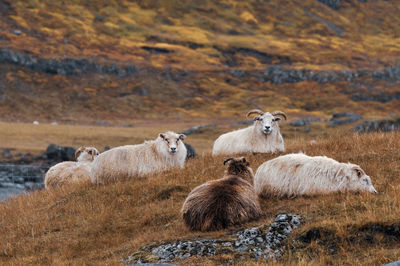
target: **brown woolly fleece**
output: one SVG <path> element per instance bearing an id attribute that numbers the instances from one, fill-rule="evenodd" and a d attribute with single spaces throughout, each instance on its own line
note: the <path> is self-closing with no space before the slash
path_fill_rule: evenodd
<path id="1" fill-rule="evenodd" d="M 248 221 L 257 219 L 261 214 L 261 209 L 258 202 L 258 199 L 253 187 L 254 177 L 253 172 L 245 158 L 229 158 L 223 163 L 230 162 L 223 178 L 205 183 L 193 189 L 188 196 L 183 205 L 182 210 L 183 218 L 186 225 L 191 231 L 208 231 L 224 229 L 229 226 L 244 223 Z"/>

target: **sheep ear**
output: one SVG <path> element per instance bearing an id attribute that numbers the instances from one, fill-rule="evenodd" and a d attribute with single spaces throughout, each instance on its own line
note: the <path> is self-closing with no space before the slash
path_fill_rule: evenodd
<path id="1" fill-rule="evenodd" d="M 162 133 L 160 133 L 159 136 L 161 138 L 164 140 L 165 140 L 165 135 Z"/>
<path id="2" fill-rule="evenodd" d="M 353 169 L 356 173 L 358 178 L 361 178 L 363 176 L 363 172 L 360 168 L 356 167 L 353 167 Z"/>
<path id="3" fill-rule="evenodd" d="M 243 156 L 242 161 L 242 163 L 247 166 L 251 165 L 250 164 Z"/>
<path id="4" fill-rule="evenodd" d="M 274 117 L 273 121 L 275 122 L 283 120 L 279 117 Z"/>
<path id="5" fill-rule="evenodd" d="M 84 148 L 82 147 L 80 147 L 80 148 L 76 150 L 75 155 L 75 160 L 77 160 L 80 154 L 83 152 Z"/>
<path id="6" fill-rule="evenodd" d="M 229 158 L 226 159 L 226 161 L 225 159 L 223 163 L 224 165 L 228 162 L 234 159 L 231 157 Z"/>
<path id="7" fill-rule="evenodd" d="M 182 134 L 180 134 L 179 137 L 180 140 L 184 140 L 186 137 L 186 135 Z"/>

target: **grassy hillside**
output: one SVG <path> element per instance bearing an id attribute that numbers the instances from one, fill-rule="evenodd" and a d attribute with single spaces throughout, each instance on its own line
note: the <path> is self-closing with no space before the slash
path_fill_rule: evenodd
<path id="1" fill-rule="evenodd" d="M 399 104 L 398 81 L 378 81 L 371 78 L 322 83 L 313 81 L 279 84 L 263 80 L 263 72 L 267 67 L 279 65 L 286 69 L 307 69 L 317 71 L 334 71 L 365 68 L 374 71 L 386 66 L 399 66 L 400 44 L 400 5 L 395 1 L 343 1 L 335 10 L 316 0 L 298 1 L 181 1 L 67 1 L 19 1 L 1 0 L 0 5 L 0 49 L 8 49 L 39 60 L 83 59 L 101 65 L 123 66 L 127 64 L 134 66 L 136 71 L 130 76 L 88 72 L 75 75 L 56 74 L 8 62 L 0 62 L 0 118 L 7 121 L 56 120 L 70 123 L 120 119 L 126 121 L 146 117 L 208 117 L 211 113 L 229 117 L 241 115 L 244 109 L 258 106 L 267 109 L 277 108 L 294 113 L 314 112 L 318 114 L 339 111 L 355 111 L 365 114 L 386 115 L 396 110 Z"/>
<path id="2" fill-rule="evenodd" d="M 40 191 L 14 198 L 0 204 L 0 264 L 43 264 L 47 265 L 62 264 L 119 264 L 119 260 L 126 257 L 144 245 L 185 238 L 189 239 L 225 236 L 228 232 L 239 227 L 212 233 L 189 232 L 184 226 L 179 211 L 185 198 L 191 189 L 206 181 L 220 177 L 224 170 L 223 157 L 212 158 L 209 154 L 215 134 L 207 135 L 193 135 L 188 138 L 189 143 L 210 139 L 210 143 L 204 145 L 206 153 L 196 159 L 189 161 L 183 170 L 174 170 L 144 178 L 99 187 L 88 185 L 62 188 L 51 191 Z M 383 264 L 397 259 L 400 254 L 399 235 L 391 229 L 399 226 L 399 163 L 400 133 L 355 135 L 349 135 L 346 130 L 327 137 L 320 137 L 312 144 L 302 137 L 291 137 L 286 139 L 288 153 L 301 150 L 310 155 L 326 155 L 340 161 L 358 163 L 371 177 L 373 183 L 379 194 L 347 193 L 310 197 L 300 197 L 292 199 L 261 199 L 264 218 L 242 226 L 247 227 L 271 223 L 276 213 L 291 212 L 299 214 L 304 220 L 305 224 L 293 232 L 288 241 L 284 257 L 277 264 L 310 264 L 314 265 L 339 264 Z M 223 256 L 185 260 L 177 263 L 211 265 L 226 262 L 235 256 L 227 254 Z M 277 156 L 269 154 L 246 155 L 254 170 L 264 161 Z M 236 258 L 235 264 L 254 265 L 265 262 Z M 93 130 L 91 136 L 99 134 Z M 293 243 L 294 239 L 302 240 Z"/>

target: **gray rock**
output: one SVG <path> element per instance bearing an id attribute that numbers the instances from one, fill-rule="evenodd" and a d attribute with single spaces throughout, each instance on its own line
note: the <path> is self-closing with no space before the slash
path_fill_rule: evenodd
<path id="1" fill-rule="evenodd" d="M 211 128 L 215 128 L 216 126 L 216 124 L 207 124 L 209 125 L 205 125 L 195 126 L 186 130 L 182 132 L 182 134 L 189 135 L 194 134 L 198 134 L 202 133 Z"/>
<path id="2" fill-rule="evenodd" d="M 2 155 L 3 157 L 8 159 L 12 158 L 11 149 L 4 148 L 3 150 L 2 148 Z"/>
<path id="3" fill-rule="evenodd" d="M 396 131 L 400 130 L 400 118 L 392 120 L 370 121 L 365 121 L 355 126 L 353 130 L 355 132 L 361 133 L 370 132 L 385 132 Z"/>
<path id="4" fill-rule="evenodd" d="M 240 254 L 240 256 L 250 256 L 256 258 L 271 258 L 278 259 L 281 255 L 281 243 L 291 232 L 301 224 L 300 219 L 294 214 L 279 214 L 267 230 L 267 227 L 254 227 L 239 231 L 235 233 L 236 239 L 229 241 L 223 241 L 212 239 L 208 239 L 192 241 L 179 241 L 158 246 L 145 247 L 137 252 L 145 251 L 150 252 L 158 258 L 158 262 L 170 262 L 182 258 L 187 258 L 193 256 L 214 256 L 220 254 L 225 254 L 233 252 Z M 122 261 L 141 263 L 146 261 L 144 257 L 136 258 L 135 253 Z"/>
<path id="5" fill-rule="evenodd" d="M 277 84 L 288 83 L 293 83 L 305 81 L 315 81 L 319 83 L 346 81 L 352 81 L 356 79 L 360 80 L 364 80 L 368 78 L 372 78 L 376 81 L 384 80 L 387 81 L 400 81 L 400 66 L 388 66 L 384 68 L 376 70 L 377 69 L 360 69 L 352 70 L 330 71 L 320 71 L 305 69 L 300 70 L 286 69 L 279 65 L 272 65 L 265 70 L 260 78 L 266 82 L 269 82 Z M 328 21 L 323 22 L 327 24 L 336 31 L 339 35 L 345 31 L 331 25 L 330 25 Z"/>
<path id="6" fill-rule="evenodd" d="M 400 266 L 400 260 L 396 261 L 383 265 L 386 266 Z"/>
<path id="7" fill-rule="evenodd" d="M 311 122 L 318 122 L 322 121 L 318 118 L 310 117 L 306 117 L 298 120 L 295 120 L 290 122 L 290 125 L 295 126 L 303 126 L 311 124 Z"/>
<path id="8" fill-rule="evenodd" d="M 342 0 L 319 0 L 317 1 L 331 8 L 336 10 L 337 9 L 340 7 L 341 1 Z"/>
<path id="9" fill-rule="evenodd" d="M 349 123 L 352 123 L 357 121 L 361 119 L 362 117 L 360 114 L 344 112 L 336 112 L 338 113 L 334 113 L 331 119 L 329 119 L 329 124 L 333 127 Z"/>
<path id="10" fill-rule="evenodd" d="M 253 123 L 253 121 L 251 120 L 244 120 L 246 121 L 242 121 L 236 122 L 230 125 L 233 127 L 240 125 L 252 125 Z"/>
<path id="11" fill-rule="evenodd" d="M 126 264 L 126 266 L 134 266 L 132 265 L 141 266 L 177 266 L 176 264 L 160 263 L 139 263 L 137 264 Z"/>
<path id="12" fill-rule="evenodd" d="M 132 65 L 122 66 L 118 66 L 112 61 L 108 60 L 110 64 L 100 64 L 84 59 L 78 59 L 65 57 L 61 60 L 36 58 L 25 54 L 6 49 L 0 49 L 0 63 L 10 63 L 31 68 L 32 70 L 50 74 L 81 76 L 84 74 L 89 73 L 110 74 L 117 75 L 121 77 L 133 76 L 137 72 L 137 68 Z"/>
<path id="13" fill-rule="evenodd" d="M 109 125 L 108 122 L 99 120 L 100 121 L 96 121 L 96 125 L 103 126 L 108 126 Z"/>

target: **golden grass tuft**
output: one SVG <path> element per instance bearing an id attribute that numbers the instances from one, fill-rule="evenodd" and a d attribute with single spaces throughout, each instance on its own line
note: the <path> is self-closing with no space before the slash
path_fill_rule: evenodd
<path id="1" fill-rule="evenodd" d="M 228 232 L 239 228 L 232 228 L 222 231 L 208 233 L 190 232 L 185 228 L 180 215 L 180 209 L 188 193 L 196 186 L 209 180 L 221 177 L 224 170 L 223 157 L 210 157 L 211 145 L 208 151 L 201 156 L 187 162 L 183 170 L 173 170 L 143 178 L 139 178 L 106 186 L 79 185 L 61 188 L 49 191 L 42 190 L 13 198 L 0 204 L 0 264 L 119 264 L 119 260 L 129 255 L 144 245 L 185 238 L 200 238 L 224 236 Z M 288 242 L 294 249 L 288 249 L 279 263 L 288 264 L 380 264 L 396 259 L 400 253 L 400 245 L 383 233 L 371 235 L 374 241 L 367 242 L 360 228 L 369 224 L 399 224 L 400 182 L 399 178 L 400 172 L 400 136 L 400 132 L 384 134 L 378 133 L 361 135 L 339 132 L 324 138 L 317 138 L 315 143 L 311 144 L 303 137 L 287 139 L 287 153 L 302 151 L 310 155 L 325 155 L 344 162 L 350 161 L 359 165 L 370 175 L 379 195 L 373 195 L 366 193 L 341 193 L 321 196 L 275 199 L 260 199 L 265 218 L 242 226 L 247 227 L 270 223 L 276 214 L 284 212 L 295 212 L 303 217 L 305 224 L 291 235 L 289 239 L 294 239 L 316 228 L 322 232 L 329 232 L 322 235 L 322 240 L 312 240 L 308 243 L 299 242 L 295 244 Z M 194 258 L 178 263 L 211 265 L 223 263 L 230 259 L 229 254 L 214 258 Z M 264 161 L 275 157 L 279 154 L 246 154 L 254 170 Z M 247 259 L 234 259 L 235 263 L 249 265 L 261 265 L 266 262 Z M 194 135 L 192 140 L 201 139 L 202 135 Z M 330 253 L 329 248 L 333 248 L 334 252 Z"/>

